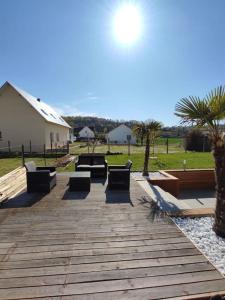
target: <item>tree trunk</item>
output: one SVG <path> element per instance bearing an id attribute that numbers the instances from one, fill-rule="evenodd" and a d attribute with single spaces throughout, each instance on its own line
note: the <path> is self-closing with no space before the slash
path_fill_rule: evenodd
<path id="1" fill-rule="evenodd" d="M 142 134 L 141 137 L 141 146 L 143 146 L 144 136 L 144 134 Z"/>
<path id="2" fill-rule="evenodd" d="M 215 146 L 213 152 L 214 157 L 215 161 L 215 168 L 216 190 L 216 195 L 217 203 L 216 201 L 215 219 L 213 228 L 215 232 L 218 236 L 225 237 L 225 146 L 219 147 Z"/>
<path id="3" fill-rule="evenodd" d="M 147 134 L 146 139 L 145 155 L 144 160 L 144 167 L 142 175 L 144 176 L 148 176 L 149 175 L 148 170 L 148 166 L 150 151 L 150 139 L 149 134 Z"/>

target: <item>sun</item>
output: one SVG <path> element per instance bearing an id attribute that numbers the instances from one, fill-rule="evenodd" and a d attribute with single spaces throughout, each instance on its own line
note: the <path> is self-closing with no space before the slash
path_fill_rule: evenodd
<path id="1" fill-rule="evenodd" d="M 137 5 L 128 3 L 126 4 L 122 4 L 118 9 L 115 14 L 113 21 L 113 30 L 115 38 L 121 43 L 124 44 L 128 45 L 132 44 L 136 42 L 140 36 L 142 31 L 142 19 L 139 7 Z"/>

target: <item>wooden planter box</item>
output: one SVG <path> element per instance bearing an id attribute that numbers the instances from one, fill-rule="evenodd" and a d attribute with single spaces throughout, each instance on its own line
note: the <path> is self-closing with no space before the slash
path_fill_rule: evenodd
<path id="1" fill-rule="evenodd" d="M 161 175 L 162 176 L 152 178 L 152 179 L 150 178 L 149 182 L 154 185 L 156 185 L 168 192 L 176 197 L 179 195 L 179 179 L 172 175 L 163 171 L 159 171 L 159 172 Z"/>
<path id="2" fill-rule="evenodd" d="M 157 185 L 166 191 L 178 198 L 180 190 L 187 189 L 201 189 L 208 188 L 206 189 L 215 188 L 215 177 L 213 169 L 190 169 L 188 170 L 173 170 L 159 171 L 163 175 L 158 178 L 154 178 L 149 180 L 152 185 Z"/>

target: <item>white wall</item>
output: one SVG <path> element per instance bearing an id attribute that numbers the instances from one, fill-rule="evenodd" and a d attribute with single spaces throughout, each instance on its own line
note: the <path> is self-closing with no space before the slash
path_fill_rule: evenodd
<path id="1" fill-rule="evenodd" d="M 95 138 L 95 135 L 93 131 L 88 127 L 84 127 L 79 133 L 79 137 L 82 138 Z"/>
<path id="2" fill-rule="evenodd" d="M 67 142 L 70 138 L 70 133 L 69 135 L 70 129 L 66 127 L 65 127 L 55 124 L 46 122 L 45 125 L 45 140 L 46 148 L 49 149 L 51 148 L 51 144 L 50 133 L 52 133 L 53 139 L 53 147 L 57 146 L 61 146 L 66 145 Z"/>
<path id="3" fill-rule="evenodd" d="M 130 143 L 133 144 L 137 143 L 136 142 L 136 139 L 131 129 L 128 127 L 124 125 L 120 125 L 120 126 L 116 128 L 107 134 L 107 138 L 108 138 L 110 143 L 127 144 L 127 135 L 131 135 L 131 139 Z"/>
<path id="4" fill-rule="evenodd" d="M 43 149 L 43 146 L 45 142 L 44 136 L 45 126 L 45 120 L 35 112 L 33 108 L 18 94 L 13 90 L 7 86 L 6 86 L 0 95 L 0 130 L 2 134 L 2 139 L 0 142 L 0 148 L 8 146 L 8 140 L 11 144 L 12 151 L 20 151 L 22 143 L 25 147 L 27 151 L 31 140 L 32 147 L 35 151 L 39 151 Z"/>
<path id="5" fill-rule="evenodd" d="M 11 147 L 11 151 L 21 151 L 21 145 L 23 144 L 26 152 L 30 150 L 30 140 L 31 142 L 32 151 L 43 151 L 45 143 L 47 149 L 51 147 L 50 136 L 50 132 L 52 132 L 54 137 L 53 148 L 56 142 L 58 147 L 59 146 L 65 145 L 69 139 L 69 133 L 70 129 L 66 127 L 48 122 L 36 112 L 33 107 L 15 91 L 7 86 L 6 86 L 0 96 L 0 129 L 2 136 L 2 140 L 0 140 L 0 148 L 5 148 L 4 150 L 8 152 L 8 141 L 10 141 Z M 57 133 L 59 138 L 59 141 L 57 141 Z M 1 152 L 4 149 L 0 149 Z"/>

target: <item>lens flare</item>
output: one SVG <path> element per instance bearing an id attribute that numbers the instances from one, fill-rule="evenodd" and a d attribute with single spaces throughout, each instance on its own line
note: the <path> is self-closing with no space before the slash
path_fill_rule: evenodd
<path id="1" fill-rule="evenodd" d="M 122 4 L 124 5 L 120 6 L 115 15 L 113 21 L 113 28 L 115 37 L 120 43 L 129 45 L 135 43 L 140 36 L 142 31 L 142 19 L 140 11 L 137 5 L 131 4 Z"/>

